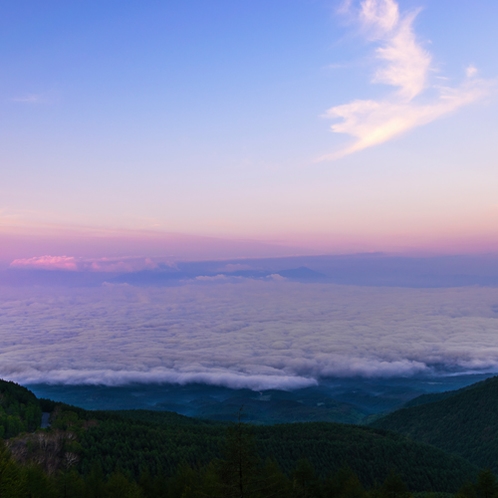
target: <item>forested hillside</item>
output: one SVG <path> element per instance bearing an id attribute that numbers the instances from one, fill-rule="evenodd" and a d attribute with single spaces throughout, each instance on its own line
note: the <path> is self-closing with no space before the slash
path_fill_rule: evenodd
<path id="1" fill-rule="evenodd" d="M 302 498 L 408 498 L 411 492 L 431 492 L 454 493 L 461 489 L 460 498 L 498 498 L 498 487 L 492 474 L 479 473 L 479 468 L 460 457 L 381 429 L 325 422 L 258 426 L 241 423 L 222 423 L 190 418 L 169 412 L 131 411 L 89 411 L 36 397 L 26 389 L 11 383 L 1 383 L 3 408 L 19 421 L 18 430 L 0 440 L 0 497 L 92 498 L 101 497 L 184 498 L 193 497 Z M 50 426 L 45 429 L 38 428 L 42 412 L 50 413 Z M 481 493 L 481 489 L 495 489 L 496 494 Z M 37 415 L 30 426 L 31 413 Z"/>
<path id="2" fill-rule="evenodd" d="M 324 478 L 346 466 L 356 473 L 364 486 L 371 486 L 382 481 L 393 471 L 402 476 L 411 490 L 456 491 L 465 481 L 474 478 L 477 469 L 470 465 L 464 460 L 447 454 L 430 446 L 415 443 L 404 437 L 394 434 L 357 426 L 329 423 L 300 423 L 269 426 L 252 426 L 243 424 L 244 430 L 253 437 L 257 455 L 260 460 L 274 459 L 285 473 L 290 473 L 300 459 L 308 459 L 319 477 Z M 191 424 L 186 424 L 187 417 L 179 418 L 179 424 L 171 420 L 171 415 L 167 413 L 162 423 L 160 412 L 139 412 L 125 412 L 128 419 L 103 412 L 95 414 L 100 423 L 84 433 L 81 438 L 82 452 L 82 469 L 85 473 L 94 462 L 99 462 L 106 474 L 112 471 L 114 463 L 118 460 L 120 467 L 137 476 L 145 466 L 152 473 L 162 472 L 171 473 L 179 463 L 185 462 L 193 466 L 202 465 L 222 456 L 222 449 L 228 426 L 193 420 Z"/>
<path id="3" fill-rule="evenodd" d="M 494 377 L 442 397 L 432 402 L 418 405 L 405 408 L 392 413 L 372 423 L 373 427 L 394 431 L 410 437 L 419 442 L 425 442 L 461 456 L 481 467 L 491 468 L 494 472 L 498 471 L 498 377 Z"/>
<path id="4" fill-rule="evenodd" d="M 9 438 L 26 431 L 33 431 L 40 426 L 42 413 L 39 402 L 33 393 L 27 389 L 13 382 L 0 380 L 0 438 Z"/>

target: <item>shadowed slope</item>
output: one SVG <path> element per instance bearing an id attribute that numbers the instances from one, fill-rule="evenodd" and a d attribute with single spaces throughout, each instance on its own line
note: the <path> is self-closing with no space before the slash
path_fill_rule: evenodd
<path id="1" fill-rule="evenodd" d="M 498 377 L 493 377 L 469 387 L 456 391 L 447 397 L 431 402 L 404 408 L 390 414 L 372 423 L 373 427 L 394 431 L 408 436 L 417 441 L 428 443 L 450 452 L 455 453 L 482 467 L 498 470 Z M 411 404 L 416 404 L 416 399 Z"/>

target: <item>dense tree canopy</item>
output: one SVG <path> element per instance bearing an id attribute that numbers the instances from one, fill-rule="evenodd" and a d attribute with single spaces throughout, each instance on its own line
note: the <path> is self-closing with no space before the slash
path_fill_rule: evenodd
<path id="1" fill-rule="evenodd" d="M 256 426 L 242 423 L 228 424 L 194 419 L 167 412 L 132 411 L 120 412 L 93 412 L 47 400 L 38 400 L 30 391 L 13 383 L 0 383 L 1 413 L 17 421 L 17 427 L 10 422 L 1 426 L 5 432 L 0 440 L 0 497 L 95 498 L 99 497 L 168 498 L 207 497 L 226 498 L 409 498 L 414 494 L 433 493 L 432 498 L 447 498 L 458 491 L 458 498 L 498 498 L 498 484 L 491 470 L 478 473 L 478 468 L 461 457 L 382 429 L 324 422 Z M 50 428 L 40 429 L 41 413 L 50 414 Z"/>

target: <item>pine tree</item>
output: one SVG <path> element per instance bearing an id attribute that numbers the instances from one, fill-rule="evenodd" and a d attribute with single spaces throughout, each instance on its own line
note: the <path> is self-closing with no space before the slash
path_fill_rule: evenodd
<path id="1" fill-rule="evenodd" d="M 247 426 L 241 422 L 242 408 L 239 412 L 238 423 L 233 427 L 229 428 L 227 435 L 224 451 L 224 458 L 220 462 L 220 477 L 222 482 L 223 494 L 226 498 L 249 498 L 255 495 L 257 476 L 258 457 L 256 452 L 254 439 L 248 431 Z"/>

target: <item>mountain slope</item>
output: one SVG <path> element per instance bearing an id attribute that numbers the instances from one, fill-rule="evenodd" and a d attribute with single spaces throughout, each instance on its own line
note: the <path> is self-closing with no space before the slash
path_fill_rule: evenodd
<path id="1" fill-rule="evenodd" d="M 0 380 L 0 438 L 7 438 L 15 436 L 21 432 L 29 431 L 33 431 L 40 426 L 42 413 L 39 401 L 33 393 L 24 387 L 12 382 Z"/>
<path id="2" fill-rule="evenodd" d="M 455 392 L 447 397 L 435 401 L 401 409 L 373 422 L 372 427 L 393 431 L 406 435 L 417 441 L 431 444 L 449 452 L 457 454 L 479 466 L 498 471 L 498 377 L 494 377 Z"/>
<path id="3" fill-rule="evenodd" d="M 18 463 L 28 466 L 37 461 L 48 472 L 56 473 L 69 462 L 84 475 L 90 475 L 93 469 L 100 468 L 106 476 L 118 470 L 137 479 L 145 472 L 151 475 L 173 475 L 180 464 L 187 463 L 196 468 L 222 457 L 228 428 L 235 425 L 185 417 L 174 413 L 139 411 L 114 412 L 108 411 L 89 411 L 44 399 L 39 400 L 28 390 L 13 383 L 3 382 L 0 386 L 2 407 L 21 423 L 26 424 L 30 408 L 40 421 L 41 410 L 50 413 L 50 428 L 34 433 L 28 433 L 40 425 L 24 425 L 21 432 L 29 431 L 9 438 L 8 445 Z M 274 459 L 285 472 L 290 474 L 304 457 L 308 460 L 322 479 L 347 466 L 356 473 L 363 484 L 369 487 L 384 481 L 391 472 L 397 472 L 412 491 L 434 491 L 455 492 L 464 482 L 475 479 L 478 469 L 464 459 L 428 445 L 418 443 L 400 435 L 366 427 L 326 422 L 312 422 L 261 426 L 243 424 L 237 427 L 253 438 L 255 451 L 261 460 Z"/>
<path id="4" fill-rule="evenodd" d="M 465 482 L 475 478 L 477 468 L 458 456 L 451 455 L 431 446 L 414 442 L 400 435 L 359 426 L 322 422 L 265 426 L 243 425 L 253 435 L 258 454 L 263 461 L 268 457 L 275 459 L 284 471 L 291 472 L 301 458 L 307 458 L 322 478 L 335 473 L 346 466 L 355 472 L 365 486 L 369 487 L 382 481 L 393 471 L 401 475 L 411 490 L 418 491 L 424 490 L 454 492 Z M 179 419 L 166 413 L 137 410 L 123 412 L 121 416 L 132 420 L 123 421 L 107 412 L 109 418 L 105 419 L 104 413 L 97 415 L 102 421 L 86 433 L 81 442 L 86 456 L 82 464 L 89 465 L 93 457 L 100 462 L 105 472 L 110 472 L 105 463 L 121 457 L 121 466 L 127 460 L 130 466 L 124 468 L 133 473 L 137 471 L 138 460 L 154 462 L 155 466 L 171 470 L 183 460 L 194 465 L 219 457 L 228 425 L 192 419 L 189 427 L 187 417 Z M 105 443 L 117 439 L 121 442 L 118 447 Z"/>

